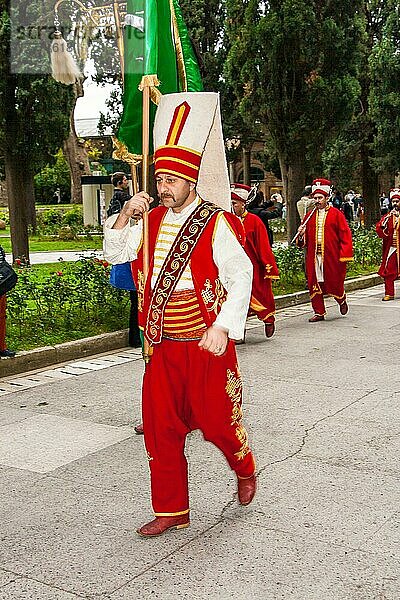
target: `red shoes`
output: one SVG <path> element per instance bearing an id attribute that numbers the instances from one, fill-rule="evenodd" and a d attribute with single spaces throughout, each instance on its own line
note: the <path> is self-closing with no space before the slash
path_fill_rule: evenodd
<path id="1" fill-rule="evenodd" d="M 173 529 L 177 530 L 187 528 L 190 524 L 189 513 L 184 513 L 186 514 L 165 517 L 163 516 L 156 516 L 154 519 L 137 530 L 138 534 L 143 537 L 156 537 L 161 535 L 167 531 Z M 237 477 L 238 488 L 238 499 L 240 504 L 245 506 L 251 503 L 256 493 L 256 474 L 248 478 L 243 478 Z"/>
<path id="2" fill-rule="evenodd" d="M 340 304 L 339 307 L 341 315 L 346 315 L 349 309 L 346 300 Z"/>
<path id="3" fill-rule="evenodd" d="M 154 537 L 162 535 L 165 532 L 172 529 L 180 529 L 187 528 L 190 524 L 189 513 L 183 515 L 179 515 L 168 517 L 157 517 L 137 530 L 137 533 L 143 537 Z"/>
<path id="4" fill-rule="evenodd" d="M 275 324 L 273 323 L 265 323 L 265 335 L 267 338 L 271 338 L 273 335 L 275 331 Z"/>
<path id="5" fill-rule="evenodd" d="M 251 503 L 255 495 L 256 491 L 256 474 L 248 478 L 243 478 L 237 477 L 238 483 L 238 498 L 240 504 L 245 506 Z"/>
<path id="6" fill-rule="evenodd" d="M 143 423 L 140 423 L 140 424 L 134 427 L 134 431 L 139 435 L 143 435 L 144 433 Z"/>
<path id="7" fill-rule="evenodd" d="M 324 315 L 320 315 L 316 314 L 308 320 L 310 321 L 308 322 L 313 323 L 321 321 L 324 321 Z"/>

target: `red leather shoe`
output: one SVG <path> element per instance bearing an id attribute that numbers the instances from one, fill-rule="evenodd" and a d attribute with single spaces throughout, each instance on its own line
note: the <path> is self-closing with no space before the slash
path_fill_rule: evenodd
<path id="1" fill-rule="evenodd" d="M 342 315 L 346 315 L 348 311 L 349 310 L 348 305 L 346 301 L 345 301 L 341 303 L 339 307 L 340 311 L 340 312 Z"/>
<path id="2" fill-rule="evenodd" d="M 154 537 L 162 535 L 165 532 L 172 529 L 180 529 L 187 528 L 190 524 L 189 515 L 187 512 L 186 514 L 169 517 L 157 517 L 137 530 L 138 534 L 144 537 Z"/>
<path id="3" fill-rule="evenodd" d="M 275 331 L 275 324 L 273 323 L 265 323 L 265 335 L 267 338 L 271 338 L 273 335 Z"/>
<path id="4" fill-rule="evenodd" d="M 256 474 L 248 478 L 243 478 L 237 477 L 238 483 L 238 495 L 239 503 L 245 506 L 251 503 L 255 495 L 256 491 Z"/>
<path id="5" fill-rule="evenodd" d="M 313 323 L 321 321 L 324 321 L 324 315 L 320 315 L 316 314 L 308 320 L 310 321 L 308 322 Z"/>
<path id="6" fill-rule="evenodd" d="M 143 423 L 140 423 L 140 424 L 134 427 L 134 431 L 139 435 L 143 435 L 144 433 Z"/>

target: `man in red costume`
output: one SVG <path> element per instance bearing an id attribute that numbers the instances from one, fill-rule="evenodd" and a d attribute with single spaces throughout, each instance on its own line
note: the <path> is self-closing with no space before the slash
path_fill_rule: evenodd
<path id="1" fill-rule="evenodd" d="M 312 195 L 316 208 L 305 216 L 298 230 L 297 245 L 301 248 L 306 248 L 306 265 L 307 279 L 311 302 L 315 315 L 308 320 L 312 323 L 323 321 L 326 313 L 323 295 L 328 294 L 333 296 L 339 305 L 340 313 L 344 316 L 348 311 L 344 283 L 346 272 L 346 262 L 353 260 L 352 235 L 347 222 L 342 212 L 328 204 L 331 182 L 325 179 L 315 179 L 312 185 Z"/>
<path id="2" fill-rule="evenodd" d="M 142 219 L 131 225 L 130 219 L 148 210 L 150 197 L 142 191 L 125 203 L 120 214 L 109 218 L 105 226 L 105 255 L 111 263 L 131 261 L 139 299 L 139 322 L 152 350 L 151 360 L 146 366 L 143 382 L 142 405 L 145 443 L 151 476 L 152 501 L 155 518 L 137 531 L 141 536 L 152 537 L 170 530 L 189 526 L 189 507 L 187 465 L 184 450 L 186 435 L 194 429 L 201 429 L 205 439 L 214 443 L 223 453 L 237 478 L 239 503 L 246 505 L 252 501 L 256 490 L 255 462 L 242 421 L 242 384 L 233 340 L 242 337 L 251 291 L 252 266 L 241 245 L 244 230 L 236 217 L 220 208 L 222 202 L 229 209 L 230 191 L 226 168 L 217 94 L 187 93 L 161 96 L 154 127 L 155 167 L 157 190 L 162 205 L 149 212 L 149 241 L 150 257 L 149 274 L 145 282 L 143 272 Z M 207 177 L 202 180 L 202 167 Z"/>
<path id="3" fill-rule="evenodd" d="M 383 239 L 383 249 L 382 262 L 377 274 L 384 278 L 385 284 L 385 294 L 382 300 L 389 301 L 395 299 L 395 289 L 394 282 L 400 277 L 400 250 L 399 245 L 400 241 L 399 237 L 400 217 L 399 207 L 400 205 L 400 188 L 395 188 L 390 191 L 390 200 L 393 208 L 390 213 L 384 215 L 376 226 L 376 230 L 379 237 Z"/>
<path id="4" fill-rule="evenodd" d="M 231 189 L 232 209 L 243 225 L 245 232 L 245 244 L 244 248 L 253 265 L 253 279 L 250 309 L 254 311 L 259 319 L 265 323 L 265 334 L 268 339 L 275 333 L 275 303 L 272 288 L 272 279 L 279 279 L 279 273 L 264 224 L 259 217 L 246 211 L 246 207 L 252 188 L 242 184 L 232 184 Z"/>

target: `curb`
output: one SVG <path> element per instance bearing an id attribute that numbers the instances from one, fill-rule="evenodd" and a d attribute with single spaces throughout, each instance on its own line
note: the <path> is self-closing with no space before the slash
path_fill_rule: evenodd
<path id="1" fill-rule="evenodd" d="M 3 359 L 0 360 L 0 378 L 14 375 L 40 369 L 97 354 L 101 354 L 113 350 L 124 348 L 128 347 L 128 329 L 120 331 L 113 332 L 51 346 L 44 347 L 28 351 L 22 351 L 13 358 Z"/>
<path id="2" fill-rule="evenodd" d="M 0 378 L 12 376 L 74 360 L 123 348 L 128 347 L 128 329 L 120 331 L 113 332 L 56 345 L 18 353 L 13 359 L 0 359 Z M 310 302 L 308 290 L 298 292 L 275 297 L 275 301 L 277 310 Z M 345 288 L 346 292 L 369 288 L 382 283 L 382 278 L 375 274 L 350 279 L 345 281 Z"/>
<path id="3" fill-rule="evenodd" d="M 362 276 L 346 280 L 345 281 L 345 291 L 348 293 L 356 290 L 369 288 L 382 283 L 383 279 L 377 274 L 370 274 L 372 275 Z M 309 302 L 309 293 L 307 289 L 303 291 L 297 292 L 291 294 L 279 296 L 275 296 L 276 310 L 303 304 Z"/>

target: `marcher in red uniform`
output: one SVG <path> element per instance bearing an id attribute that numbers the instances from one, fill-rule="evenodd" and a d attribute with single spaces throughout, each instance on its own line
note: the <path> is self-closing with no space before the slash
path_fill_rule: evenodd
<path id="1" fill-rule="evenodd" d="M 399 245 L 400 241 L 399 237 L 400 217 L 399 206 L 400 208 L 400 188 L 395 188 L 390 191 L 390 200 L 393 207 L 390 213 L 383 216 L 376 226 L 376 230 L 379 237 L 383 239 L 383 249 L 382 262 L 377 274 L 384 278 L 385 284 L 385 294 L 382 300 L 389 301 L 395 299 L 395 288 L 394 283 L 400 276 L 400 249 Z"/>
<path id="2" fill-rule="evenodd" d="M 240 218 L 245 230 L 245 244 L 244 248 L 253 265 L 253 276 L 252 293 L 250 303 L 250 309 L 255 312 L 258 318 L 265 323 L 265 334 L 268 339 L 275 333 L 275 302 L 272 287 L 272 279 L 279 279 L 279 273 L 264 224 L 258 216 L 250 213 L 246 210 L 246 204 L 249 198 L 252 188 L 242 184 L 232 184 L 231 189 L 232 208 L 236 216 Z"/>
<path id="3" fill-rule="evenodd" d="M 187 93 L 161 96 L 154 127 L 155 171 L 158 194 L 162 205 L 149 212 L 149 238 L 150 258 L 149 275 L 144 282 L 143 269 L 142 221 L 131 225 L 130 218 L 148 210 L 150 197 L 142 191 L 125 203 L 120 213 L 109 218 L 105 227 L 105 255 L 111 264 L 131 260 L 139 301 L 139 323 L 154 352 L 144 374 L 142 397 L 144 435 L 151 476 L 152 503 L 156 518 L 137 530 L 140 535 L 148 537 L 159 535 L 170 529 L 179 529 L 189 526 L 189 507 L 187 465 L 184 450 L 186 435 L 194 429 L 200 429 L 206 439 L 214 443 L 223 453 L 237 478 L 239 503 L 246 505 L 252 501 L 256 490 L 255 462 L 242 421 L 242 382 L 237 362 L 234 339 L 242 338 L 251 291 L 252 266 L 238 239 L 244 241 L 244 233 L 239 219 L 214 204 L 223 201 L 227 209 L 230 205 L 230 191 L 225 162 L 218 98 L 217 94 Z M 206 180 L 202 182 L 200 174 L 204 164 Z"/>
<path id="4" fill-rule="evenodd" d="M 348 311 L 344 283 L 346 272 L 346 262 L 353 260 L 352 234 L 342 211 L 328 205 L 331 182 L 325 179 L 315 179 L 312 185 L 312 194 L 315 204 L 315 209 L 304 217 L 303 221 L 298 230 L 297 245 L 301 248 L 306 248 L 306 265 L 307 279 L 311 302 L 314 310 L 314 316 L 309 319 L 311 323 L 323 321 L 326 313 L 323 294 L 332 295 L 339 305 L 340 313 L 344 316 Z"/>

